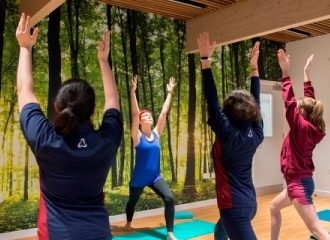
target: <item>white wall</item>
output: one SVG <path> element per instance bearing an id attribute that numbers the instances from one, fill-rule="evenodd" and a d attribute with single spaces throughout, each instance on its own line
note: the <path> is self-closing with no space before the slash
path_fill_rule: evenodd
<path id="1" fill-rule="evenodd" d="M 314 59 L 313 64 L 311 67 L 311 77 L 315 92 L 316 98 L 322 101 L 325 107 L 324 117 L 327 129 L 327 136 L 315 148 L 313 157 L 315 168 L 314 176 L 316 193 L 330 195 L 330 110 L 329 112 L 330 106 L 330 34 L 289 43 L 288 43 L 286 47 L 288 55 L 290 53 L 291 65 L 290 74 L 294 84 L 293 84 L 295 93 L 297 99 L 303 96 L 303 68 L 307 59 L 310 54 L 314 54 Z"/>
<path id="2" fill-rule="evenodd" d="M 254 184 L 258 194 L 264 194 L 281 191 L 283 186 L 283 176 L 280 169 L 280 153 L 283 140 L 284 129 L 284 125 L 283 118 L 284 120 L 283 105 L 281 95 L 282 92 L 280 87 L 280 83 L 271 81 L 261 81 L 261 93 L 271 94 L 272 98 L 272 112 L 271 117 L 273 130 L 271 136 L 265 136 L 264 140 L 258 148 L 254 157 L 252 173 L 253 177 Z M 264 118 L 265 127 L 267 123 L 266 118 Z M 263 113 L 263 104 L 261 104 L 261 109 Z M 265 112 L 266 115 L 270 113 Z"/>

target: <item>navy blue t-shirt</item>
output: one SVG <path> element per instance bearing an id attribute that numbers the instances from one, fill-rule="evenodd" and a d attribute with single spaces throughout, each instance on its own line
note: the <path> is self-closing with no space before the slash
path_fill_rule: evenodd
<path id="1" fill-rule="evenodd" d="M 214 80 L 211 69 L 203 69 L 202 72 L 203 79 L 204 93 L 208 106 L 208 114 L 209 116 L 208 123 L 216 135 L 216 139 L 212 148 L 212 156 L 214 161 L 214 165 L 216 178 L 216 188 L 218 205 L 220 209 L 228 208 L 247 207 L 251 208 L 256 207 L 256 194 L 252 179 L 252 161 L 257 148 L 262 142 L 264 138 L 263 133 L 263 123 L 262 119 L 257 122 L 248 122 L 234 123 L 228 119 L 220 105 Z M 259 77 L 251 77 L 251 87 L 250 92 L 254 97 L 256 102 L 260 107 L 260 82 Z"/>
<path id="2" fill-rule="evenodd" d="M 115 157 L 122 138 L 123 128 L 120 113 L 117 109 L 110 109 L 105 112 L 99 130 L 95 131 L 89 123 L 80 124 L 73 134 L 66 136 L 57 133 L 54 127 L 45 116 L 40 108 L 39 104 L 31 103 L 23 107 L 20 116 L 22 131 L 34 154 L 40 170 L 40 206 L 38 220 L 38 239 L 108 239 L 111 235 L 107 210 L 105 209 L 103 189 L 112 161 Z"/>

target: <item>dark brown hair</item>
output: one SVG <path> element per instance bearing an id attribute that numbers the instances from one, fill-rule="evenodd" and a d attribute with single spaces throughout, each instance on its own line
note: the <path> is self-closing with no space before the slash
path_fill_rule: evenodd
<path id="1" fill-rule="evenodd" d="M 71 78 L 63 83 L 56 97 L 55 104 L 56 107 L 59 112 L 55 119 L 55 129 L 65 135 L 71 133 L 77 127 L 79 123 L 90 122 L 90 118 L 94 111 L 95 105 L 95 94 L 94 90 L 87 81 L 77 78 Z"/>
<path id="2" fill-rule="evenodd" d="M 261 116 L 260 109 L 255 100 L 252 94 L 246 90 L 234 90 L 225 98 L 223 106 L 223 111 L 228 118 L 228 119 L 237 123 L 248 122 L 257 122 L 261 120 Z"/>

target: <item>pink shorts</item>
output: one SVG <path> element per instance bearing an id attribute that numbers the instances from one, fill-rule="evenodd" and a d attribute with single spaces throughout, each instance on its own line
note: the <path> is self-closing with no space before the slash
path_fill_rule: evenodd
<path id="1" fill-rule="evenodd" d="M 288 195 L 291 200 L 295 199 L 300 203 L 304 205 L 308 205 L 313 204 L 312 196 L 314 192 L 314 182 L 312 177 L 305 177 L 307 178 L 297 179 L 287 181 L 287 187 Z"/>

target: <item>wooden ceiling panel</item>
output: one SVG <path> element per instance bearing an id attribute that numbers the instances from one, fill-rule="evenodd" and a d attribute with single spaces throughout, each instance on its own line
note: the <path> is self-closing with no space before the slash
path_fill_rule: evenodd
<path id="1" fill-rule="evenodd" d="M 146 12 L 157 14 L 164 16 L 173 18 L 184 21 L 218 10 L 237 2 L 242 1 L 243 0 L 218 0 L 220 1 L 212 0 L 194 0 L 195 3 L 205 4 L 206 6 L 205 8 L 201 8 L 195 7 L 191 5 L 179 3 L 174 0 L 98 0 L 98 1 L 115 6 L 125 8 Z"/>
<path id="2" fill-rule="evenodd" d="M 172 0 L 98 0 L 98 1 L 115 6 L 139 11 L 152 13 L 180 20 L 185 21 L 225 8 L 239 2 L 246 1 L 244 0 L 194 0 L 192 1 L 207 5 L 206 7 L 201 9 L 176 2 Z M 271 40 L 285 43 L 319 35 L 330 33 L 330 19 L 318 22 L 294 28 L 295 29 L 286 30 L 262 36 L 263 37 Z"/>
<path id="3" fill-rule="evenodd" d="M 152 13 L 188 22 L 199 17 L 203 17 L 217 11 L 225 11 L 228 9 L 236 9 L 236 6 L 242 5 L 247 5 L 247 6 L 243 13 L 252 11 L 251 6 L 258 6 L 264 1 L 258 0 L 174 0 L 94 0 L 96 1 L 123 8 L 126 8 L 148 13 Z M 289 42 L 309 37 L 313 37 L 330 33 L 330 19 L 327 17 L 317 19 L 316 17 L 314 23 L 309 22 L 297 27 L 297 25 L 293 26 L 294 28 L 283 30 L 284 28 L 280 29 L 281 31 L 266 35 L 261 37 L 280 42 Z M 64 0 L 20 0 L 20 9 L 31 16 L 31 24 L 34 25 L 46 16 L 53 10 L 66 1 Z M 316 5 L 311 1 L 309 2 L 317 7 L 322 4 L 323 8 L 318 11 L 323 12 L 324 9 L 330 9 L 330 0 L 318 0 L 318 5 Z M 282 7 L 291 3 L 292 0 L 276 0 L 278 7 Z M 179 3 L 178 1 L 199 4 L 204 4 L 205 8 L 200 8 L 186 4 Z M 267 20 L 267 11 L 260 11 L 260 14 L 265 15 L 265 20 Z M 244 22 L 248 23 L 251 16 Z M 277 9 L 268 9 L 272 12 Z M 290 16 L 283 16 L 283 18 L 291 17 L 291 13 Z M 309 8 L 305 14 L 309 14 Z M 230 15 L 228 16 L 228 21 L 230 21 Z M 300 0 L 306 3 L 307 0 Z M 272 2 L 269 4 L 276 6 Z M 294 18 L 291 19 L 294 23 Z"/>

